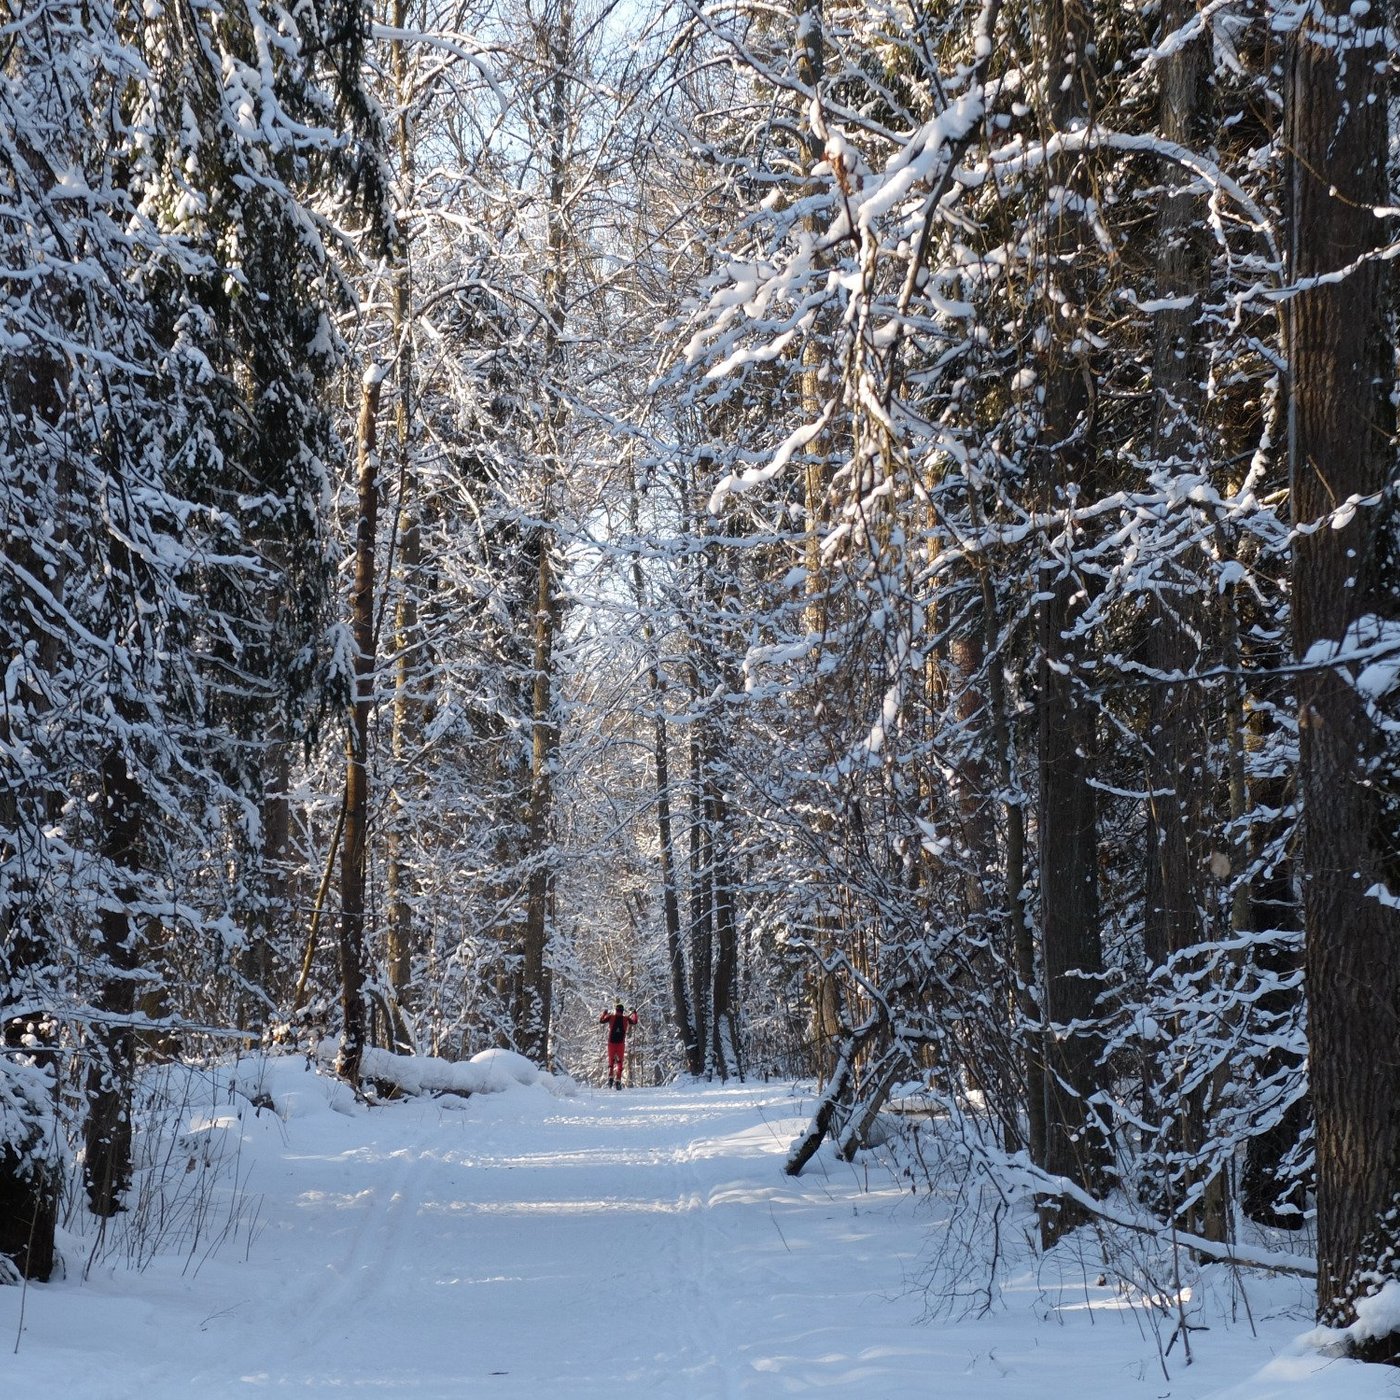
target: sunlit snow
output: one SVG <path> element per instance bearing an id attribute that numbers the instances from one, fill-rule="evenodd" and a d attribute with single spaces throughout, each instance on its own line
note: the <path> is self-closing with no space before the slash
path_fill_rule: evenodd
<path id="1" fill-rule="evenodd" d="M 152 1172 L 184 1200 L 164 1220 L 144 1205 L 115 1220 L 101 1245 L 90 1227 L 62 1232 L 65 1276 L 46 1286 L 0 1288 L 6 1392 L 100 1400 L 207 1400 L 248 1395 L 387 1395 L 439 1400 L 484 1396 L 527 1400 L 819 1395 L 894 1400 L 1051 1399 L 1369 1400 L 1393 1393 L 1393 1372 L 1333 1358 L 1309 1339 L 1309 1284 L 1208 1271 L 1183 1303 L 1193 1324 L 1191 1366 L 1169 1342 L 1171 1322 L 1099 1275 L 1083 1250 L 1039 1260 L 1025 1249 L 1026 1218 L 1004 1218 L 1005 1287 L 989 1312 L 977 1298 L 992 1264 L 949 1251 L 961 1227 L 938 1196 L 914 1192 L 878 1152 L 848 1164 L 823 1151 L 797 1180 L 782 1174 L 783 1156 L 811 1110 L 811 1092 L 780 1083 L 565 1091 L 513 1057 L 478 1062 L 463 1079 L 489 1071 L 499 1092 L 395 1100 L 368 1106 L 298 1057 L 193 1078 Z M 964 1297 L 956 1307 L 938 1308 L 939 1291 L 955 1284 Z"/>

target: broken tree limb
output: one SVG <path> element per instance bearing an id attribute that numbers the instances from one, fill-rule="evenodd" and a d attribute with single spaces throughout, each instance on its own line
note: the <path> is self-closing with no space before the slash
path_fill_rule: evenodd
<path id="1" fill-rule="evenodd" d="M 861 1027 L 847 1032 L 843 1038 L 835 1069 L 820 1097 L 816 1110 L 806 1131 L 794 1142 L 784 1167 L 785 1174 L 798 1176 L 827 1135 L 838 1113 L 841 1100 L 850 1088 L 856 1057 L 882 1022 L 878 1015 L 866 1021 Z"/>

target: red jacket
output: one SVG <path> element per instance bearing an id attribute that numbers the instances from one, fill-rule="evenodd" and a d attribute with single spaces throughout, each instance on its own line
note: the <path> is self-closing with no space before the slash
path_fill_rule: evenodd
<path id="1" fill-rule="evenodd" d="M 609 1032 L 608 1037 L 609 1043 L 625 1043 L 626 1036 L 629 1029 L 638 1023 L 638 1015 L 635 1011 L 628 1013 L 619 1013 L 615 1011 L 603 1012 L 599 1019 L 601 1025 L 605 1023 L 609 1025 Z"/>

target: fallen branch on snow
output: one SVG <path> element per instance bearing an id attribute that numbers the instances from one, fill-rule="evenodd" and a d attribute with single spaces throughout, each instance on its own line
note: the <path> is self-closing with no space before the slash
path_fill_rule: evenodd
<path id="1" fill-rule="evenodd" d="M 373 1046 L 363 1050 L 360 1071 L 363 1079 L 391 1086 L 408 1095 L 447 1093 L 462 1095 L 502 1092 L 517 1086 L 541 1085 L 556 1097 L 570 1097 L 578 1091 L 572 1079 L 542 1070 L 525 1057 L 512 1051 L 497 1049 L 483 1051 L 466 1061 L 452 1061 L 430 1056 L 398 1055 Z M 324 1044 L 320 1047 L 321 1059 L 334 1055 L 334 1045 Z"/>
<path id="2" fill-rule="evenodd" d="M 1038 1194 L 1073 1202 L 1093 1218 L 1107 1225 L 1155 1238 L 1161 1242 L 1188 1249 L 1198 1256 L 1216 1262 L 1301 1277 L 1316 1277 L 1316 1260 L 1310 1256 L 1278 1253 L 1235 1243 L 1215 1241 L 1183 1231 L 1145 1212 L 1109 1203 L 1094 1196 L 1067 1178 L 1054 1176 L 1031 1164 L 1022 1157 L 997 1160 L 983 1148 L 979 1153 L 985 1168 L 1004 1184 L 1008 1178 Z"/>

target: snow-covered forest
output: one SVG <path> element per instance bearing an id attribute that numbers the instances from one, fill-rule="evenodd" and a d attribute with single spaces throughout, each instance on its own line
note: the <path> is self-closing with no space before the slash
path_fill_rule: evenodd
<path id="1" fill-rule="evenodd" d="M 1395 423 L 1396 34 L 1372 0 L 1030 0 L 295 0 L 0 0 L 0 1031 L 0 1284 L 72 1272 L 61 1243 L 132 1211 L 173 1067 L 306 1055 L 364 1099 L 466 1086 L 435 1066 L 497 1048 L 551 1072 L 601 1083 L 600 1011 L 636 1007 L 629 1085 L 813 1083 L 810 1114 L 778 1165 L 791 1176 L 889 1139 L 912 1096 L 939 1147 L 914 1177 L 988 1221 L 1021 1208 L 1036 1251 L 1084 1237 L 1143 1298 L 1210 1266 L 1306 1278 L 1335 1345 L 1366 1361 L 1400 1358 L 1400 582 Z"/>

